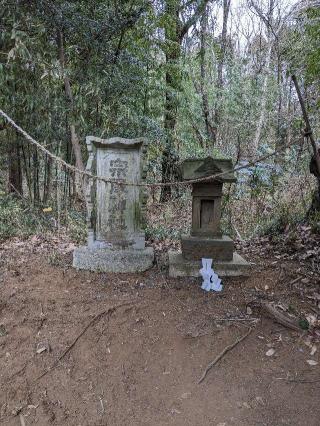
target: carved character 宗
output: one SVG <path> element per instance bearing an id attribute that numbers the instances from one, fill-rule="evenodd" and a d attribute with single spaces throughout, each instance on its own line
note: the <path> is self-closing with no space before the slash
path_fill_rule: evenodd
<path id="1" fill-rule="evenodd" d="M 144 138 L 134 139 L 113 138 L 105 139 L 90 136 L 86 139 L 89 156 L 87 166 L 87 171 L 106 180 L 89 179 L 86 196 L 88 237 L 87 246 L 76 249 L 74 255 L 74 266 L 79 269 L 85 269 L 120 272 L 125 272 L 145 270 L 152 266 L 153 260 L 153 250 L 145 245 L 145 234 L 143 229 L 145 221 L 146 203 L 147 196 L 141 184 L 145 180 L 146 172 L 144 159 L 147 147 L 147 142 Z"/>

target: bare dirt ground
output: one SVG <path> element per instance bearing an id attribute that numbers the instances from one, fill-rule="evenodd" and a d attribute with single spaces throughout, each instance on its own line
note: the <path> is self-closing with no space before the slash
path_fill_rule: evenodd
<path id="1" fill-rule="evenodd" d="M 248 279 L 225 279 L 223 294 L 206 294 L 200 288 L 200 280 L 166 278 L 163 255 L 156 266 L 145 274 L 133 275 L 119 275 L 78 272 L 71 268 L 71 247 L 66 244 L 62 250 L 58 242 L 47 244 L 35 237 L 26 243 L 16 241 L 1 245 L 0 254 L 0 425 L 144 426 L 161 425 L 201 426 L 320 425 L 320 409 L 319 333 L 315 327 L 311 333 L 292 331 L 266 318 L 247 304 L 260 299 L 274 300 L 283 309 L 310 316 L 317 321 L 319 289 L 317 278 L 306 266 L 296 261 L 255 257 L 247 251 L 247 258 L 256 262 Z M 247 332 L 249 326 L 253 328 L 251 334 L 223 357 L 210 371 L 202 384 L 198 381 L 206 367 L 225 347 Z"/>

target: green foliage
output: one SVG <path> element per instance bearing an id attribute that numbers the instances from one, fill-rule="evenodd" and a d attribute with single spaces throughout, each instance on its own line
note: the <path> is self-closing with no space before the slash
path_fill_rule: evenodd
<path id="1" fill-rule="evenodd" d="M 315 210 L 308 218 L 308 222 L 311 227 L 313 233 L 320 234 L 320 212 L 316 211 Z"/>
<path id="2" fill-rule="evenodd" d="M 152 104 L 146 105 L 143 101 L 150 89 L 154 100 L 159 96 L 158 89 L 149 79 L 148 70 L 154 69 L 154 58 L 149 53 L 152 41 L 152 27 L 145 21 L 152 18 L 146 1 L 123 1 L 120 9 L 110 2 L 101 1 L 92 6 L 90 2 L 81 1 L 77 2 L 67 1 L 51 2 L 39 0 L 32 6 L 19 5 L 13 8 L 1 1 L 5 30 L 1 34 L 0 85 L 7 90 L 1 91 L 0 98 L 3 108 L 18 120 L 21 125 L 32 133 L 34 137 L 47 142 L 60 140 L 65 142 L 62 146 L 62 152 L 70 162 L 68 150 L 68 129 L 65 125 L 66 111 L 70 119 L 71 109 L 64 92 L 63 77 L 58 61 L 57 32 L 63 30 L 67 65 L 66 72 L 72 83 L 72 90 L 74 98 L 74 116 L 76 120 L 77 131 L 81 138 L 89 134 L 111 136 L 115 134 L 126 137 L 135 136 L 139 133 L 152 136 L 159 125 L 154 120 Z"/>
<path id="3" fill-rule="evenodd" d="M 316 7 L 309 7 L 301 12 L 295 26 L 291 28 L 288 32 L 284 46 L 284 53 L 287 59 L 289 67 L 289 72 L 295 73 L 300 81 L 304 83 L 304 89 L 312 94 L 312 99 L 307 105 L 312 115 L 311 118 L 315 113 L 317 120 L 319 117 L 319 113 L 320 73 L 320 10 Z M 314 129 L 319 129 L 318 119 L 313 125 Z"/>
<path id="4" fill-rule="evenodd" d="M 87 230 L 85 214 L 81 212 L 75 210 L 67 211 L 65 219 L 63 221 L 64 226 L 65 226 L 70 237 L 76 244 L 84 244 L 86 240 L 87 234 Z"/>
<path id="5" fill-rule="evenodd" d="M 26 238 L 32 235 L 54 229 L 54 223 L 47 216 L 37 209 L 31 207 L 22 201 L 9 195 L 2 194 L 0 197 L 0 241 L 3 241 L 8 238 L 15 237 Z"/>
<path id="6" fill-rule="evenodd" d="M 52 250 L 54 251 L 51 251 L 48 257 L 48 264 L 52 266 L 63 268 L 71 266 L 70 265 L 70 259 L 66 259 L 66 256 L 61 253 L 61 252 L 57 250 Z"/>
<path id="7" fill-rule="evenodd" d="M 0 0 L 1 20 L 0 45 L 0 104 L 19 124 L 51 151 L 74 164 L 74 154 L 70 139 L 70 123 L 74 122 L 85 162 L 87 153 L 84 140 L 86 135 L 135 137 L 146 136 L 151 140 L 148 155 L 148 180 L 161 180 L 163 171 L 161 159 L 165 147 L 173 163 L 188 157 L 212 155 L 230 157 L 234 159 L 255 158 L 290 140 L 299 142 L 303 124 L 288 74 L 295 69 L 308 94 L 308 105 L 315 131 L 320 127 L 318 107 L 320 84 L 320 11 L 314 8 L 303 11 L 296 22 L 284 26 L 271 55 L 266 98 L 266 111 L 259 147 L 252 145 L 259 118 L 265 73 L 264 69 L 268 41 L 261 34 L 253 36 L 246 50 L 237 47 L 239 40 L 237 34 L 228 34 L 227 47 L 224 53 L 215 16 L 210 17 L 205 39 L 204 74 L 201 65 L 199 22 L 192 25 L 182 44 L 179 34 L 201 2 L 176 0 L 150 2 L 146 0 L 124 0 L 120 2 L 105 0 L 71 0 L 20 2 Z M 75 212 L 68 198 L 73 186 L 73 177 L 62 172 L 12 131 L 0 131 L 0 165 L 6 168 L 10 143 L 18 143 L 26 197 L 36 205 L 51 202 L 63 187 L 61 223 L 67 226 L 73 239 L 80 244 L 85 238 L 84 214 Z M 45 215 L 9 197 L 0 208 L 1 215 L 0 238 L 32 234 L 36 228 L 50 228 L 57 214 Z M 273 232 L 283 229 L 288 221 L 298 220 L 306 211 L 305 206 L 293 212 L 279 201 L 279 206 L 270 213 L 260 214 L 253 227 L 259 222 L 261 232 Z M 245 205 L 248 198 L 258 204 L 262 198 L 273 200 L 278 188 L 286 189 L 276 178 L 267 182 L 257 172 L 240 195 Z M 299 150 L 291 149 L 290 153 L 278 159 L 283 175 L 303 173 L 310 154 L 300 157 Z M 214 144 L 207 131 L 204 115 L 204 93 L 207 99 L 210 120 L 217 129 L 217 140 Z M 160 227 L 148 227 L 148 234 L 158 239 L 177 238 L 176 232 Z M 59 32 L 63 32 L 65 69 L 60 66 L 57 39 Z M 223 85 L 218 84 L 218 65 L 224 55 Z M 70 80 L 73 102 L 65 94 L 65 75 Z M 209 12 L 222 6 L 222 2 L 208 2 Z M 45 195 L 44 184 L 46 180 L 51 193 Z M 226 225 L 232 231 L 231 218 Z M 170 118 L 173 129 L 167 129 Z"/>
<path id="8" fill-rule="evenodd" d="M 302 206 L 293 210 L 291 205 L 287 203 L 281 203 L 273 212 L 272 217 L 271 215 L 266 218 L 262 219 L 258 227 L 257 232 L 261 235 L 275 235 L 282 234 L 287 228 L 292 227 L 294 228 L 296 225 L 303 222 L 305 217 L 305 213 Z"/>
<path id="9" fill-rule="evenodd" d="M 29 203 L 14 196 L 1 193 L 0 198 L 0 242 L 13 237 L 26 238 L 38 234 L 49 232 L 56 231 L 58 227 L 57 219 L 59 215 L 60 222 L 59 226 L 63 228 L 68 234 L 72 241 L 79 245 L 85 242 L 87 234 L 86 225 L 86 221 L 84 212 L 70 209 L 63 212 L 58 215 L 57 209 L 43 209 L 32 207 Z"/>
<path id="10" fill-rule="evenodd" d="M 309 82 L 315 82 L 320 90 L 320 8 L 311 8 L 306 13 L 307 17 L 305 29 L 305 32 L 308 43 L 305 47 L 306 47 L 307 66 L 306 73 Z"/>
<path id="11" fill-rule="evenodd" d="M 307 319 L 300 319 L 299 322 L 299 327 L 303 330 L 308 330 L 310 327 L 310 325 Z"/>
<path id="12" fill-rule="evenodd" d="M 148 225 L 145 230 L 146 234 L 146 238 L 149 240 L 156 241 L 163 241 L 167 239 L 176 240 L 180 239 L 180 231 L 171 227 L 169 223 L 168 226 L 162 225 L 156 226 Z"/>

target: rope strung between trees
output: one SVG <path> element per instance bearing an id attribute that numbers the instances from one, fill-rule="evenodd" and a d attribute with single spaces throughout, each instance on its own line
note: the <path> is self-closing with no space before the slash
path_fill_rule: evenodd
<path id="1" fill-rule="evenodd" d="M 86 176 L 94 180 L 101 181 L 105 183 L 113 183 L 126 186 L 135 186 L 152 188 L 172 186 L 181 186 L 213 180 L 229 174 L 235 172 L 254 166 L 259 163 L 277 155 L 284 150 L 298 143 L 294 141 L 283 145 L 279 148 L 271 153 L 265 155 L 253 161 L 249 161 L 244 165 L 235 167 L 232 169 L 225 172 L 217 173 L 206 177 L 184 181 L 166 182 L 142 183 L 137 183 L 121 181 L 114 179 L 110 179 L 100 176 L 95 175 L 86 170 L 82 170 L 68 163 L 48 150 L 33 138 L 9 117 L 5 112 L 0 109 L 0 115 L 16 130 L 25 137 L 28 141 L 53 160 L 67 169 L 82 176 Z"/>

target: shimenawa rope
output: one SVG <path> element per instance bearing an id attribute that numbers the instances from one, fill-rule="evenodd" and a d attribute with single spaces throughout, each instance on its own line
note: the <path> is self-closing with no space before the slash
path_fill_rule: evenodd
<path id="1" fill-rule="evenodd" d="M 67 169 L 82 176 L 86 176 L 94 180 L 98 180 L 107 183 L 115 183 L 120 185 L 129 186 L 149 187 L 152 188 L 170 186 L 180 186 L 209 181 L 209 180 L 216 179 L 234 172 L 251 167 L 276 155 L 285 149 L 297 144 L 297 141 L 290 142 L 281 146 L 280 148 L 253 161 L 249 161 L 244 165 L 238 166 L 230 170 L 201 178 L 183 181 L 167 182 L 140 183 L 126 182 L 113 179 L 109 179 L 102 176 L 97 176 L 86 170 L 82 170 L 68 163 L 48 150 L 33 138 L 24 130 L 10 117 L 3 111 L 0 108 L 0 115 L 15 129 L 25 137 L 28 141 L 53 160 L 60 164 Z"/>

